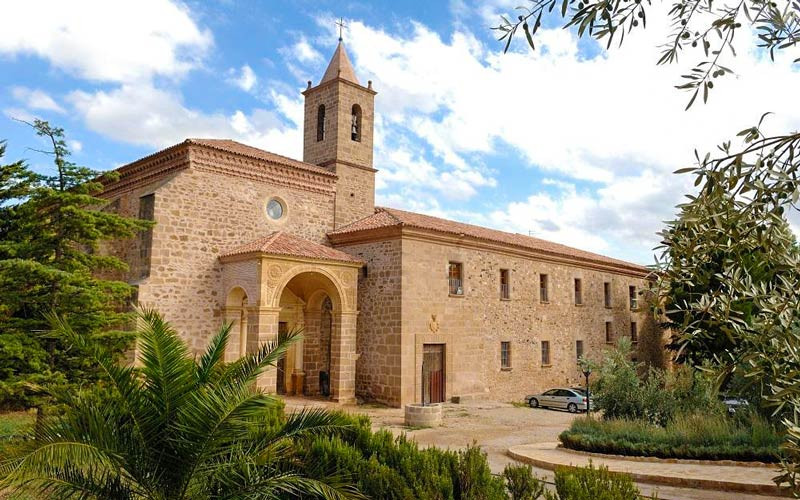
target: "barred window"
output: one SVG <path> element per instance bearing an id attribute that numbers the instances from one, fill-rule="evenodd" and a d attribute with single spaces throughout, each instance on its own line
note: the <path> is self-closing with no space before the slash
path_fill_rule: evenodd
<path id="1" fill-rule="evenodd" d="M 501 361 L 501 368 L 506 369 L 511 368 L 511 344 L 507 341 L 502 341 L 501 344 L 501 349 L 500 353 Z"/>
<path id="2" fill-rule="evenodd" d="M 630 329 L 630 333 L 631 341 L 634 343 L 638 342 L 638 326 L 636 322 L 631 322 Z"/>
<path id="3" fill-rule="evenodd" d="M 541 341 L 541 347 L 542 365 L 550 365 L 551 360 L 550 357 L 550 341 Z"/>
<path id="4" fill-rule="evenodd" d="M 577 277 L 574 281 L 574 299 L 576 305 L 582 305 L 582 280 Z"/>
<path id="5" fill-rule="evenodd" d="M 579 363 L 580 362 L 584 352 L 584 345 L 582 340 L 576 340 L 576 359 Z"/>
<path id="6" fill-rule="evenodd" d="M 608 321 L 606 322 L 605 323 L 605 339 L 606 343 L 612 343 L 613 341 L 613 335 L 612 322 Z"/>
<path id="7" fill-rule="evenodd" d="M 609 282 L 605 282 L 604 285 L 604 304 L 606 308 L 611 308 L 612 306 L 612 302 L 611 283 Z"/>
<path id="8" fill-rule="evenodd" d="M 464 292 L 463 287 L 463 268 L 462 263 L 456 262 L 449 262 L 448 269 L 449 293 L 452 295 L 463 295 Z"/>
<path id="9" fill-rule="evenodd" d="M 549 302 L 549 278 L 547 274 L 540 274 L 540 282 L 539 286 L 540 290 L 540 302 L 545 303 Z"/>
<path id="10" fill-rule="evenodd" d="M 638 305 L 637 291 L 636 286 L 630 285 L 629 289 L 630 309 L 632 310 L 637 309 Z"/>

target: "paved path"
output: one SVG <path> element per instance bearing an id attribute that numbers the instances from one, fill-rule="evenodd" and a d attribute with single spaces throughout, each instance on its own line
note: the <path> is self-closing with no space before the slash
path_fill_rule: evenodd
<path id="1" fill-rule="evenodd" d="M 777 476 L 777 468 L 756 466 L 722 465 L 709 465 L 678 461 L 674 462 L 654 462 L 634 461 L 610 457 L 591 456 L 560 448 L 557 442 L 547 442 L 513 446 L 507 451 L 511 457 L 541 468 L 552 469 L 560 465 L 587 466 L 590 461 L 595 465 L 606 465 L 611 471 L 629 473 L 635 481 L 675 486 L 746 493 L 767 494 L 773 495 L 781 493 L 772 481 L 772 477 Z"/>

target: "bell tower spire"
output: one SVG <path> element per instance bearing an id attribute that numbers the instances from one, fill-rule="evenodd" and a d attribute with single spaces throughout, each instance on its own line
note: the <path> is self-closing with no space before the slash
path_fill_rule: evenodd
<path id="1" fill-rule="evenodd" d="M 308 87 L 303 93 L 305 100 L 303 161 L 329 168 L 338 175 L 335 214 L 335 226 L 339 227 L 350 223 L 374 213 L 374 175 L 376 171 L 373 166 L 374 91 L 370 80 L 366 88 L 360 84 L 349 58 L 342 39 L 342 29 L 346 26 L 341 19 L 336 24 L 339 29 L 339 41 L 320 83 L 315 87 L 309 80 Z"/>

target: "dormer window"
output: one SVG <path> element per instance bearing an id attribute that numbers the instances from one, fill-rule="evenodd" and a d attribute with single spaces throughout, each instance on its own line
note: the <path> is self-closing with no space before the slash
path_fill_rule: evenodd
<path id="1" fill-rule="evenodd" d="M 325 106 L 321 104 L 318 108 L 317 117 L 317 142 L 324 140 L 325 132 Z"/>
<path id="2" fill-rule="evenodd" d="M 352 108 L 351 127 L 351 140 L 358 142 L 362 141 L 361 140 L 361 136 L 362 114 L 361 108 L 358 104 L 354 104 Z"/>

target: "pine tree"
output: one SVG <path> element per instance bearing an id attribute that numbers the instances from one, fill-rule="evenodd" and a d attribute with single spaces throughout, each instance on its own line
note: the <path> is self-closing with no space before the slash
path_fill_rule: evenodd
<path id="1" fill-rule="evenodd" d="M 124 331 L 131 317 L 128 306 L 133 290 L 126 282 L 103 278 L 126 269 L 125 262 L 102 252 L 100 246 L 105 241 L 134 237 L 151 223 L 125 217 L 102 209 L 109 202 L 97 196 L 103 189 L 103 183 L 115 179 L 115 173 L 101 173 L 70 161 L 63 130 L 44 121 L 36 120 L 29 124 L 48 144 L 48 149 L 38 151 L 52 157 L 54 168 L 52 175 L 37 175 L 22 161 L 0 166 L 0 341 L 0 408 L 40 408 L 50 400 L 49 393 L 83 387 L 96 381 L 98 372 L 85 353 L 50 333 L 44 315 L 52 312 L 60 315 L 89 337 L 89 344 L 100 343 L 119 356 L 129 344 L 130 335 Z M 5 152 L 4 143 L 0 151 L 0 160 Z"/>

